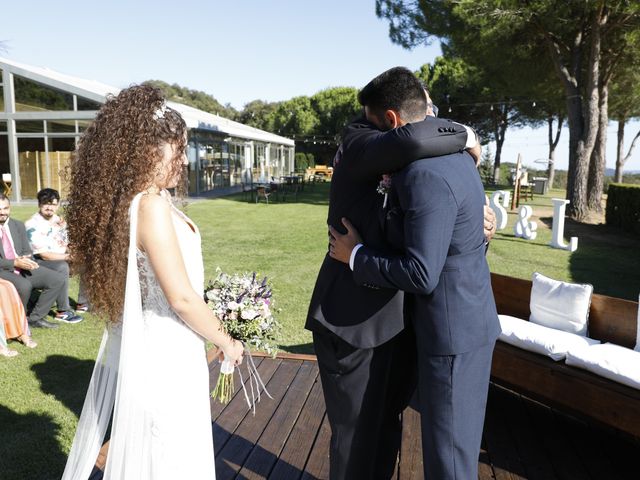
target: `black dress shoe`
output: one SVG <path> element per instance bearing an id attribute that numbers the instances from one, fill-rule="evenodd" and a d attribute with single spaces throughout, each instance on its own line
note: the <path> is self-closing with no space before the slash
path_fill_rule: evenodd
<path id="1" fill-rule="evenodd" d="M 52 329 L 60 327 L 58 325 L 47 321 L 43 319 L 39 319 L 41 320 L 35 320 L 33 321 L 29 320 L 28 323 L 30 327 L 39 328 L 48 328 Z"/>

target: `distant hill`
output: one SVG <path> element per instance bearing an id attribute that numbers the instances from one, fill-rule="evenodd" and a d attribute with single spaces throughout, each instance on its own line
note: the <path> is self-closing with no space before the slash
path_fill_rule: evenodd
<path id="1" fill-rule="evenodd" d="M 615 172 L 615 169 L 611 168 L 606 168 L 605 171 L 605 176 L 614 176 Z M 640 174 L 640 170 L 623 170 L 623 174 Z"/>

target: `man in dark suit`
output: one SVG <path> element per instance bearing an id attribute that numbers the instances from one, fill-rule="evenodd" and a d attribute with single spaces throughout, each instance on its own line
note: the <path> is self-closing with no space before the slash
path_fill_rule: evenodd
<path id="1" fill-rule="evenodd" d="M 393 474 L 401 433 L 399 414 L 407 403 L 415 384 L 414 340 L 410 332 L 404 332 L 403 295 L 396 287 L 376 288 L 356 284 L 347 266 L 326 256 L 319 272 L 307 316 L 306 328 L 312 331 L 332 436 L 330 454 L 330 479 L 355 479 L 388 478 Z M 381 175 L 398 170 L 413 160 L 460 151 L 468 145 L 468 130 L 463 126 L 446 120 L 428 119 L 382 133 L 374 124 L 363 119 L 354 122 L 346 128 L 342 145 L 336 157 L 330 195 L 328 225 L 339 226 L 341 217 L 351 218 L 373 247 L 382 251 L 391 251 L 383 230 L 383 205 L 385 196 L 377 192 Z M 409 114 L 425 116 L 426 98 L 419 81 L 407 69 L 393 69 L 394 108 Z"/>
<path id="2" fill-rule="evenodd" d="M 7 280 L 15 286 L 26 310 L 31 293 L 34 288 L 41 289 L 41 293 L 29 316 L 29 323 L 30 327 L 47 328 L 57 328 L 58 325 L 47 321 L 45 318 L 65 283 L 64 277 L 59 273 L 44 267 L 39 266 L 32 258 L 32 253 L 24 224 L 19 221 L 10 218 L 10 200 L 4 195 L 0 193 L 0 235 L 1 239 L 0 248 L 0 278 Z"/>
<path id="3" fill-rule="evenodd" d="M 456 154 L 416 161 L 393 176 L 390 210 L 396 213 L 387 223 L 388 235 L 397 252 L 381 249 L 367 238 L 366 232 L 362 238 L 348 220 L 344 220 L 347 235 L 331 228 L 330 256 L 352 266 L 354 283 L 382 288 L 397 288 L 407 293 L 405 311 L 414 328 L 418 355 L 418 393 L 422 422 L 422 436 L 425 479 L 477 479 L 477 468 L 493 349 L 500 330 L 485 255 L 486 245 L 483 224 L 484 191 L 474 163 L 467 153 Z M 418 119 L 392 107 L 384 80 L 366 86 L 360 96 L 369 119 L 382 129 L 394 128 Z"/>

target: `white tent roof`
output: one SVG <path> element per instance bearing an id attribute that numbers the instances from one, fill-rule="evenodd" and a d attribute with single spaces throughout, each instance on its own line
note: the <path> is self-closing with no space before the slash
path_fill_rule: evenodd
<path id="1" fill-rule="evenodd" d="M 117 94 L 121 89 L 92 80 L 88 80 L 64 74 L 45 68 L 21 64 L 12 60 L 0 57 L 0 66 L 15 74 L 69 93 L 77 95 L 101 103 L 105 103 L 107 94 Z M 240 137 L 245 139 L 266 142 L 271 142 L 290 146 L 294 146 L 293 140 L 255 128 L 182 104 L 174 102 L 168 102 L 170 106 L 181 113 L 189 128 L 216 131 L 232 136 Z"/>

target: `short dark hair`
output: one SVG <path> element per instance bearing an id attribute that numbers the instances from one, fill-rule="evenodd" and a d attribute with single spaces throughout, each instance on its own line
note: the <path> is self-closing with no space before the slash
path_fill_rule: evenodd
<path id="1" fill-rule="evenodd" d="M 0 193 L 0 201 L 6 201 L 10 203 L 10 199 L 6 194 L 2 193 Z"/>
<path id="2" fill-rule="evenodd" d="M 422 84 L 410 70 L 404 67 L 394 67 L 384 72 L 373 79 L 358 93 L 358 100 L 360 104 L 369 108 L 375 115 L 380 116 L 388 109 L 396 110 L 405 121 L 417 121 L 425 118 L 427 106 L 425 91 Z"/>
<path id="3" fill-rule="evenodd" d="M 59 202 L 60 200 L 60 196 L 58 191 L 54 189 L 48 188 L 44 188 L 37 193 L 38 205 L 44 205 L 52 203 L 55 200 Z"/>

